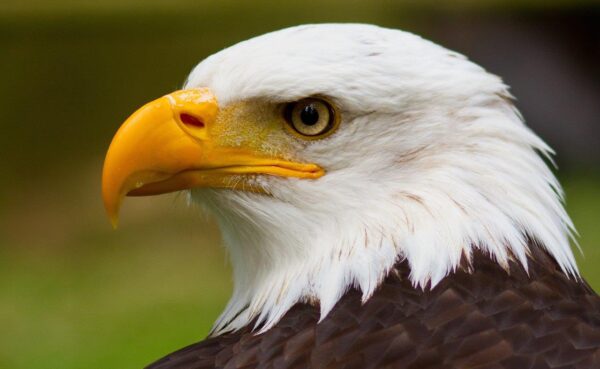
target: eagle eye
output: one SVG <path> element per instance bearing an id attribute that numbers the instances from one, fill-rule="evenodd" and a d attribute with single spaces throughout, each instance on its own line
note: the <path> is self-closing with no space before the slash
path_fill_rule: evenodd
<path id="1" fill-rule="evenodd" d="M 286 104 L 284 111 L 284 116 L 288 125 L 294 132 L 304 138 L 314 139 L 323 137 L 327 134 L 332 132 L 337 125 L 337 121 L 336 112 L 332 105 L 323 99 L 315 98 L 306 98 L 301 100 Z"/>

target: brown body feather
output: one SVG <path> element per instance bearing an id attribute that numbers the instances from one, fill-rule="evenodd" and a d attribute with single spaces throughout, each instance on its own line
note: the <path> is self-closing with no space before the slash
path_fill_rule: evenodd
<path id="1" fill-rule="evenodd" d="M 511 263 L 508 272 L 484 254 L 474 254 L 470 267 L 459 270 L 445 278 L 432 290 L 424 291 L 414 288 L 408 280 L 409 266 L 402 261 L 365 304 L 361 304 L 361 293 L 355 290 L 349 291 L 322 322 L 318 323 L 318 307 L 299 303 L 287 313 L 275 327 L 260 335 L 253 334 L 250 327 L 197 343 L 171 354 L 151 365 L 147 369 L 206 369 L 210 368 L 245 369 L 339 368 L 356 369 L 384 368 L 439 369 L 529 369 L 560 368 L 587 369 L 600 368 L 600 299 L 585 282 L 565 277 L 551 257 L 535 246 L 529 262 L 529 276 L 518 263 Z"/>

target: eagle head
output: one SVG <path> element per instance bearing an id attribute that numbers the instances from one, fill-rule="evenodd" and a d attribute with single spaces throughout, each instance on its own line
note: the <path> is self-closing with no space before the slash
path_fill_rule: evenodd
<path id="1" fill-rule="evenodd" d="M 103 176 L 103 196 L 108 213 L 115 222 L 122 196 L 150 195 L 186 189 L 192 202 L 199 203 L 218 220 L 234 270 L 234 294 L 214 327 L 213 335 L 238 329 L 252 322 L 262 331 L 274 325 L 296 302 L 318 303 L 323 319 L 348 288 L 359 288 L 365 302 L 399 260 L 408 261 L 411 281 L 416 288 L 430 288 L 456 269 L 465 265 L 477 248 L 503 266 L 514 260 L 526 267 L 531 239 L 552 255 L 566 274 L 578 275 L 569 242 L 573 227 L 562 205 L 561 187 L 542 158 L 551 156 L 551 149 L 524 124 L 503 81 L 460 55 L 409 33 L 369 25 L 351 24 L 323 24 L 291 27 L 245 41 L 212 55 L 196 66 L 182 89 L 146 104 L 127 119 L 115 136 L 106 157 Z"/>

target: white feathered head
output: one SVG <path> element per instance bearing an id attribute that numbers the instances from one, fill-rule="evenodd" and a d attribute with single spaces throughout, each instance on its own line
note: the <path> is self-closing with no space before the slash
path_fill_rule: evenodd
<path id="1" fill-rule="evenodd" d="M 511 258 L 527 266 L 528 240 L 533 239 L 553 255 L 566 274 L 578 275 L 569 242 L 572 225 L 561 203 L 561 187 L 540 156 L 548 158 L 552 150 L 524 125 L 503 82 L 460 55 L 406 32 L 356 24 L 322 24 L 289 28 L 241 42 L 204 60 L 191 73 L 184 89 L 155 100 L 134 113 L 118 132 L 106 157 L 103 188 L 108 211 L 115 216 L 122 195 L 146 195 L 190 188 L 191 200 L 201 204 L 218 219 L 233 266 L 235 286 L 233 297 L 215 326 L 215 333 L 237 329 L 252 322 L 267 330 L 296 302 L 318 302 L 323 318 L 348 288 L 356 286 L 367 300 L 397 261 L 408 260 L 413 284 L 420 289 L 433 286 L 471 256 L 473 249 L 482 249 L 503 267 Z"/>

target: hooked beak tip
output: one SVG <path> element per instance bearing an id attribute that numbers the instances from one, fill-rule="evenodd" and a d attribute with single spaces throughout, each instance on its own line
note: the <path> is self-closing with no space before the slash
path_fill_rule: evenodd
<path id="1" fill-rule="evenodd" d="M 113 230 L 116 230 L 118 227 L 118 216 L 109 216 L 111 225 L 112 225 Z"/>

